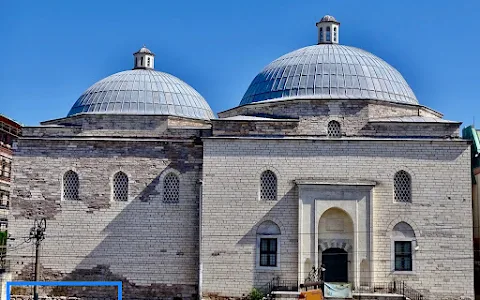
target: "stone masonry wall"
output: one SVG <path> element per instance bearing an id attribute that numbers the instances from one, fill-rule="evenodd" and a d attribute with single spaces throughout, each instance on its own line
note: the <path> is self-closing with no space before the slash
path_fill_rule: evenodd
<path id="1" fill-rule="evenodd" d="M 403 116 L 417 116 L 421 114 L 433 116 L 433 112 L 422 107 L 356 100 L 357 101 L 343 100 L 292 100 L 243 106 L 219 114 L 220 117 L 230 117 L 237 114 L 262 117 L 298 119 L 297 123 L 291 121 L 287 122 L 273 121 L 251 121 L 213 120 L 213 135 L 291 135 L 314 136 L 327 136 L 327 124 L 333 120 L 340 123 L 343 136 L 357 137 L 361 136 L 378 137 L 390 136 L 431 137 L 459 136 L 458 124 L 428 123 L 405 123 L 377 124 L 369 123 L 369 119 Z M 442 116 L 438 113 L 436 117 Z"/>
<path id="2" fill-rule="evenodd" d="M 189 138 L 196 136 L 208 135 L 210 127 L 209 122 L 201 120 L 187 119 L 169 116 L 149 115 L 107 115 L 86 114 L 71 117 L 43 122 L 44 126 L 25 127 L 23 137 L 38 137 L 42 138 L 49 137 L 55 138 L 76 137 L 103 137 L 132 138 L 161 138 L 171 139 L 184 137 Z"/>
<path id="3" fill-rule="evenodd" d="M 374 282 L 387 282 L 394 279 L 406 281 L 410 287 L 421 290 L 430 299 L 457 299 L 462 296 L 473 298 L 473 264 L 470 171 L 469 167 L 470 149 L 465 141 L 402 141 L 307 140 L 277 139 L 231 139 L 213 138 L 205 140 L 204 147 L 202 227 L 203 294 L 212 293 L 227 296 L 240 296 L 248 293 L 252 286 L 261 286 L 277 275 L 283 280 L 296 280 L 298 268 L 298 190 L 293 181 L 299 178 L 317 178 L 353 180 L 368 180 L 378 182 L 373 191 L 372 216 Z M 256 228 L 264 220 L 272 220 L 281 227 L 280 256 L 280 269 L 276 271 L 262 271 L 257 269 L 255 263 L 255 248 Z M 414 254 L 414 272 L 405 276 L 392 271 L 392 250 L 390 234 L 394 225 L 402 221 L 409 223 L 415 232 L 419 248 Z M 412 175 L 412 203 L 394 203 L 393 198 L 393 176 L 398 170 L 405 170 Z M 274 202 L 263 202 L 258 199 L 260 173 L 266 169 L 274 170 L 278 179 L 278 200 Z"/>
<path id="4" fill-rule="evenodd" d="M 31 276 L 32 244 L 22 244 L 24 236 L 28 236 L 34 217 L 47 217 L 46 239 L 42 243 L 41 267 L 55 279 L 96 280 L 115 279 L 136 287 L 125 298 L 172 298 L 176 296 L 191 300 L 197 292 L 198 274 L 198 183 L 202 170 L 202 146 L 196 144 L 193 139 L 175 142 L 145 141 L 92 140 L 88 141 L 43 139 L 35 140 L 25 138 L 19 140 L 13 169 L 14 177 L 9 232 L 16 240 L 12 242 L 9 258 L 15 278 L 25 278 Z M 162 178 L 171 169 L 180 175 L 180 203 L 163 203 Z M 74 170 L 80 178 L 79 201 L 62 200 L 62 176 L 68 170 Z M 129 177 L 129 200 L 125 202 L 114 202 L 111 197 L 112 177 L 118 171 L 123 171 Z"/>

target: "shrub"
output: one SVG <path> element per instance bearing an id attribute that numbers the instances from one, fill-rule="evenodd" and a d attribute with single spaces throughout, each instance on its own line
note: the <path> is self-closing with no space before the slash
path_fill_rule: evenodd
<path id="1" fill-rule="evenodd" d="M 259 290 L 253 287 L 248 296 L 248 298 L 250 300 L 262 300 L 264 297 L 263 293 Z"/>

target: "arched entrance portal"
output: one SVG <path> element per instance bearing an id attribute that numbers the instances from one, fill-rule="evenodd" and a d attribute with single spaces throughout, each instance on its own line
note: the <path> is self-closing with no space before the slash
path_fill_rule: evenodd
<path id="1" fill-rule="evenodd" d="M 318 226 L 318 258 L 319 267 L 323 264 L 325 268 L 325 282 L 354 282 L 354 258 L 353 254 L 355 245 L 354 240 L 354 228 L 352 219 L 345 211 L 339 208 L 333 207 L 324 212 L 320 218 Z"/>
<path id="2" fill-rule="evenodd" d="M 348 282 L 348 253 L 344 249 L 338 248 L 330 248 L 322 252 L 322 262 L 323 266 L 326 270 L 324 274 L 325 278 L 324 277 L 325 282 Z"/>

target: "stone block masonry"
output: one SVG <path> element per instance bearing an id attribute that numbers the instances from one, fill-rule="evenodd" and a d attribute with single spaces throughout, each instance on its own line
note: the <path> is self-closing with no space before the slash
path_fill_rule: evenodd
<path id="1" fill-rule="evenodd" d="M 373 244 L 373 282 L 387 282 L 391 280 L 405 280 L 413 287 L 437 299 L 448 297 L 473 296 L 472 221 L 471 217 L 469 160 L 470 150 L 465 141 L 392 141 L 314 140 L 297 140 L 285 138 L 244 139 L 214 138 L 205 140 L 203 173 L 204 181 L 202 216 L 202 259 L 204 267 L 204 293 L 215 292 L 220 294 L 240 296 L 247 293 L 252 286 L 260 287 L 277 276 L 286 281 L 297 280 L 298 264 L 298 190 L 294 181 L 299 178 L 313 178 L 355 180 L 367 180 L 375 182 L 371 212 Z M 406 274 L 392 271 L 392 252 L 391 231 L 394 225 L 401 221 L 408 222 L 414 228 L 419 248 L 414 254 L 414 272 Z M 264 220 L 272 220 L 281 228 L 279 268 L 275 270 L 261 270 L 255 264 L 255 242 L 256 228 Z M 399 170 L 406 170 L 412 175 L 412 203 L 394 203 L 393 198 L 393 175 Z M 260 173 L 266 169 L 274 171 L 278 179 L 278 201 L 258 201 Z"/>
<path id="2" fill-rule="evenodd" d="M 163 297 L 192 299 L 196 297 L 198 281 L 198 230 L 199 180 L 202 173 L 202 146 L 195 141 L 196 130 L 192 130 L 189 138 L 179 136 L 170 142 L 152 136 L 152 140 L 140 142 L 136 139 L 122 140 L 109 137 L 81 140 L 76 135 L 67 139 L 33 138 L 26 137 L 18 142 L 17 159 L 14 164 L 14 180 L 10 235 L 18 237 L 27 236 L 35 217 L 46 217 L 48 226 L 41 250 L 42 279 L 69 280 L 121 280 L 132 289 L 125 289 L 126 299 Z M 32 266 L 32 246 L 22 243 L 23 239 L 19 238 L 11 243 L 9 253 L 14 279 L 31 280 Z M 170 170 L 179 175 L 179 203 L 163 203 L 163 178 Z M 76 172 L 79 178 L 79 200 L 62 200 L 62 176 L 69 170 Z M 119 170 L 128 175 L 128 202 L 112 201 L 112 177 Z M 53 130 L 47 127 L 41 130 L 48 131 Z"/>

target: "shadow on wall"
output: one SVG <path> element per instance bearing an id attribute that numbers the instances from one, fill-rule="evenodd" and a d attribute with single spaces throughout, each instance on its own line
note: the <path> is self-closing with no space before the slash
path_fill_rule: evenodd
<path id="1" fill-rule="evenodd" d="M 245 294 L 249 292 L 251 288 L 255 287 L 263 290 L 274 278 L 288 285 L 297 284 L 298 254 L 298 191 L 295 185 L 281 198 L 275 202 L 272 208 L 268 203 L 264 203 L 271 208 L 264 210 L 260 208 L 253 211 L 249 211 L 257 221 L 236 243 L 236 246 L 240 248 L 234 253 L 222 252 L 210 262 L 219 265 L 220 270 L 222 263 L 225 267 L 235 265 L 242 269 L 234 270 L 235 274 L 226 274 L 222 281 L 225 289 L 235 289 L 238 285 L 237 280 L 241 280 L 246 283 Z M 266 221 L 270 221 L 276 224 L 280 230 L 280 235 L 278 244 L 279 254 L 279 268 L 272 270 L 262 269 L 258 268 L 257 255 L 257 230 L 261 224 Z M 239 253 L 241 253 L 240 264 L 236 261 Z M 246 266 L 245 261 L 249 262 Z M 217 277 L 221 274 L 216 274 Z"/>
<path id="2" fill-rule="evenodd" d="M 122 281 L 124 299 L 172 299 L 179 297 L 186 299 L 195 299 L 197 292 L 199 254 L 198 249 L 198 187 L 196 183 L 200 170 L 184 165 L 175 168 L 182 171 L 182 180 L 180 186 L 180 201 L 176 203 L 163 203 L 161 195 L 161 174 L 154 178 L 141 192 L 136 198 L 128 202 L 112 202 L 110 208 L 93 210 L 83 203 L 74 203 L 72 207 L 62 203 L 62 212 L 49 221 L 47 239 L 43 242 L 42 257 L 43 265 L 42 280 L 85 281 Z M 47 292 L 60 296 L 76 296 L 88 299 L 98 298 L 117 299 L 116 288 L 106 287 L 57 287 Z M 32 271 L 32 266 L 25 266 L 20 277 L 29 277 Z M 64 274 L 53 270 L 70 268 L 75 269 L 70 273 Z"/>

